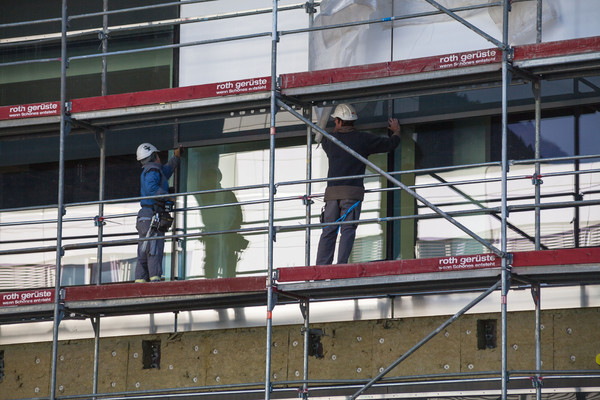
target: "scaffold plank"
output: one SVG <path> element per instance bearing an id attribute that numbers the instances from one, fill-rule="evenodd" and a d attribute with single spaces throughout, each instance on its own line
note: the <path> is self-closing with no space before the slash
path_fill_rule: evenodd
<path id="1" fill-rule="evenodd" d="M 476 254 L 472 255 L 424 259 L 381 261 L 342 265 L 287 267 L 277 269 L 278 290 L 301 296 L 323 299 L 335 299 L 341 296 L 379 296 L 391 293 L 395 294 L 423 292 L 430 293 L 455 289 L 477 290 L 498 280 L 501 259 L 493 254 Z M 107 315 L 121 315 L 184 310 L 261 305 L 266 304 L 267 298 L 266 276 L 259 276 L 162 282 L 158 283 L 112 283 L 100 285 L 70 286 L 64 288 L 64 303 L 67 310 L 75 315 L 91 315 L 98 312 Z M 600 280 L 600 247 L 519 252 L 513 253 L 512 265 L 516 274 L 550 284 L 559 284 L 579 282 L 596 283 Z M 53 316 L 53 289 L 46 288 L 30 290 L 0 292 L 0 322 L 8 323 L 47 320 Z"/>
<path id="2" fill-rule="evenodd" d="M 296 73 L 282 75 L 281 83 L 282 89 L 289 89 L 301 87 L 345 82 L 412 74 L 475 66 L 501 62 L 501 52 L 496 49 L 485 49 L 473 51 L 439 55 L 421 58 L 373 64 Z"/>
<path id="3" fill-rule="evenodd" d="M 517 61 L 551 57 L 585 53 L 600 51 L 600 36 L 592 37 L 549 42 L 545 42 L 537 44 L 531 44 L 527 45 L 515 46 L 514 51 L 514 60 Z"/>
<path id="4" fill-rule="evenodd" d="M 92 97 L 73 100 L 71 112 L 76 113 L 118 108 L 132 107 L 153 104 L 168 103 L 214 97 L 234 95 L 265 91 L 270 89 L 271 77 L 260 77 L 240 80 L 165 89 L 161 89 L 146 91 L 112 95 Z"/>
<path id="5" fill-rule="evenodd" d="M 340 265 L 330 265 L 284 268 L 278 269 L 278 282 L 309 281 L 383 276 L 430 273 L 452 271 L 460 271 L 500 267 L 501 259 L 493 254 L 481 254 L 479 255 L 456 256 L 437 258 L 402 260 L 380 261 L 376 262 Z"/>
<path id="6" fill-rule="evenodd" d="M 194 294 L 208 294 L 254 292 L 266 292 L 266 276 L 254 276 L 252 277 L 226 278 L 210 279 L 201 279 L 182 281 L 175 281 L 152 283 L 122 283 L 65 287 L 65 302 L 79 301 L 98 300 L 168 296 L 180 296 Z"/>
<path id="7" fill-rule="evenodd" d="M 501 265 L 501 259 L 492 253 L 471 255 L 421 259 L 380 261 L 354 264 L 289 267 L 277 269 L 277 282 L 284 283 L 293 282 L 380 277 L 396 275 L 427 274 L 440 274 L 440 278 L 446 272 L 471 271 L 481 269 L 498 269 Z M 99 285 L 69 286 L 64 288 L 65 292 L 64 298 L 65 302 L 172 296 L 266 292 L 266 276 L 253 276 L 233 278 L 203 279 L 140 284 L 128 283 L 114 283 Z M 600 247 L 562 249 L 513 253 L 512 267 L 537 267 L 600 264 Z M 0 307 L 10 307 L 54 302 L 53 292 L 50 288 L 20 291 L 7 291 L 0 294 Z M 566 268 L 557 274 L 569 274 L 573 271 Z M 453 274 L 449 279 L 463 279 L 464 276 Z"/>
<path id="8" fill-rule="evenodd" d="M 330 265 L 283 268 L 278 269 L 278 282 L 293 282 L 347 279 L 401 275 L 433 273 L 441 273 L 453 271 L 468 271 L 483 269 L 500 268 L 502 259 L 492 254 L 478 254 L 480 255 L 456 256 L 439 258 L 385 261 L 342 265 Z M 577 265 L 600 264 L 600 248 L 596 247 L 587 248 L 565 249 L 521 252 L 513 253 L 512 267 L 540 267 L 543 272 L 543 267 Z M 570 274 L 574 272 L 572 269 L 564 268 L 564 274 Z M 451 279 L 462 279 L 466 278 L 455 275 Z M 552 275 L 563 273 L 552 271 Z"/>
<path id="9" fill-rule="evenodd" d="M 600 263 L 600 247 L 590 247 L 588 248 L 582 248 L 564 249 L 522 252 L 517 252 L 513 254 L 513 260 L 512 265 L 515 267 L 542 266 L 570 265 L 583 264 L 596 264 Z"/>

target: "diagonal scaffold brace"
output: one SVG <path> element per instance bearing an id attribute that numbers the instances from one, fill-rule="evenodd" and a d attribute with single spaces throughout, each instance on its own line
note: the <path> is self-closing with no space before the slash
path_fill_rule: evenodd
<path id="1" fill-rule="evenodd" d="M 457 320 L 461 316 L 484 299 L 485 298 L 500 287 L 502 281 L 498 281 L 492 286 L 451 317 L 448 319 L 437 328 L 416 344 L 379 374 L 371 380 L 349 398 L 354 400 L 386 375 L 399 364 L 411 355 L 417 350 L 448 326 Z"/>

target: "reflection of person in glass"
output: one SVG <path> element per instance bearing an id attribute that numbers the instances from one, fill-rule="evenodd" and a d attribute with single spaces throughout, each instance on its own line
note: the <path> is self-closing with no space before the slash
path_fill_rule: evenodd
<path id="1" fill-rule="evenodd" d="M 228 278 L 236 276 L 236 269 L 241 253 L 248 245 L 248 241 L 239 233 L 228 233 L 224 234 L 204 235 L 199 239 L 204 243 L 205 251 L 204 264 L 205 278 L 211 278 L 224 277 Z M 237 205 L 201 209 L 201 215 L 204 226 L 204 232 L 218 232 L 239 229 L 243 221 L 241 206 Z M 200 206 L 223 204 L 233 204 L 239 202 L 232 190 L 224 190 L 219 192 L 201 194 L 196 196 L 198 202 Z M 220 170 L 216 168 L 203 173 L 204 189 L 221 189 L 221 181 L 222 175 Z"/>

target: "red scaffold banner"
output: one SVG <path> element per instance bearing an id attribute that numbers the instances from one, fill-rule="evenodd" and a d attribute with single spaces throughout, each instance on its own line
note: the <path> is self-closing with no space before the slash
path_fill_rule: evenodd
<path id="1" fill-rule="evenodd" d="M 75 99 L 72 102 L 72 113 L 77 114 L 77 113 L 111 109 L 131 107 L 158 104 L 164 104 L 192 100 L 224 96 L 245 94 L 269 90 L 271 83 L 271 77 L 254 78 L 191 86 L 163 89 L 103 96 Z"/>
<path id="2" fill-rule="evenodd" d="M 497 257 L 493 254 L 479 254 L 477 255 L 459 256 L 455 256 L 440 258 L 438 260 L 438 271 L 451 271 L 468 270 L 486 268 L 501 267 L 501 258 Z"/>
<path id="3" fill-rule="evenodd" d="M 43 102 L 45 103 L 40 103 L 0 107 L 0 120 L 7 120 L 27 118 L 54 116 L 60 115 L 60 102 Z"/>
<path id="4" fill-rule="evenodd" d="M 498 63 L 502 61 L 502 52 L 497 49 L 478 50 L 412 59 L 378 63 L 348 67 L 344 67 L 287 74 L 282 74 L 282 89 L 286 89 L 354 81 L 361 80 L 382 78 L 451 69 Z"/>
<path id="5" fill-rule="evenodd" d="M 485 254 L 453 256 L 438 258 L 382 261 L 343 265 L 328 265 L 287 268 L 278 268 L 278 282 L 285 282 L 315 280 L 356 278 L 381 276 L 458 271 L 492 268 L 497 268 L 501 266 L 501 258 L 491 253 Z"/>
<path id="6" fill-rule="evenodd" d="M 55 290 L 42 289 L 40 290 L 21 291 L 13 292 L 4 292 L 0 294 L 0 307 L 11 306 L 34 305 L 54 302 L 55 296 Z"/>

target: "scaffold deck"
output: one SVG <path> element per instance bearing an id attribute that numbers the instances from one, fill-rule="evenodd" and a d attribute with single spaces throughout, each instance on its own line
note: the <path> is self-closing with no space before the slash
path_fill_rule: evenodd
<path id="1" fill-rule="evenodd" d="M 458 87 L 494 82 L 500 80 L 501 52 L 497 49 L 492 48 L 465 52 L 439 55 L 421 58 L 339 68 L 286 74 L 281 75 L 280 89 L 282 94 L 306 102 L 317 102 L 356 96 L 360 97 L 398 93 L 418 93 L 422 91 L 434 91 L 438 88 Z M 78 99 L 70 101 L 70 116 L 76 121 L 81 121 L 99 127 L 105 124 L 119 124 L 246 109 L 268 108 L 270 96 L 271 77 L 255 77 L 247 79 L 199 85 Z M 530 73 L 542 74 L 546 80 L 567 73 L 580 75 L 589 71 L 597 71 L 600 60 L 600 37 L 584 38 L 519 46 L 515 46 L 512 64 L 515 69 L 523 69 Z M 60 109 L 57 101 L 44 103 L 17 105 L 0 107 L 0 135 L 43 131 L 47 131 L 59 123 Z"/>
<path id="2" fill-rule="evenodd" d="M 450 290 L 485 290 L 499 280 L 501 260 L 493 254 L 472 255 L 425 259 L 380 261 L 356 264 L 278 268 L 275 272 L 276 291 L 280 293 L 279 303 L 295 302 L 299 298 L 322 300 L 334 300 L 347 297 L 359 297 L 398 296 L 420 293 L 443 292 Z M 107 316 L 254 306 L 266 305 L 267 297 L 266 275 L 234 278 L 204 279 L 141 284 L 137 283 L 112 283 L 100 285 L 70 286 L 64 288 L 63 303 L 66 318 L 85 318 L 98 315 Z M 589 284 L 600 283 L 600 247 L 522 252 L 513 254 L 512 272 L 515 277 L 513 281 L 514 286 L 535 282 L 545 285 L 582 283 Z M 46 320 L 53 318 L 54 300 L 54 289 L 46 288 L 31 290 L 0 293 L 0 323 L 11 323 Z"/>

